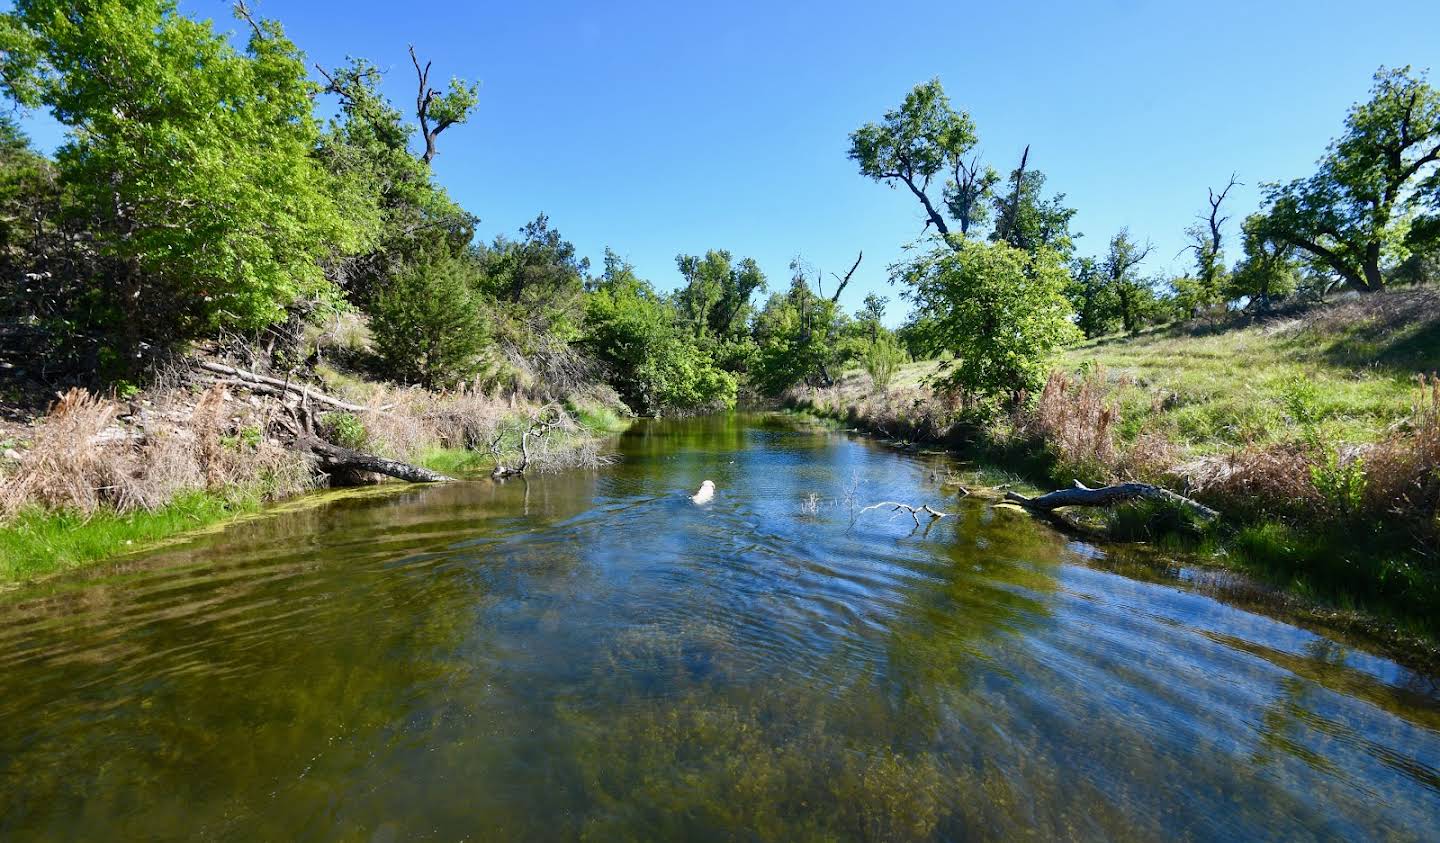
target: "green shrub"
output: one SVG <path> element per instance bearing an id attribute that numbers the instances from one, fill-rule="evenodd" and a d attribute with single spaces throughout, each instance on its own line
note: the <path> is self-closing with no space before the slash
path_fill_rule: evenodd
<path id="1" fill-rule="evenodd" d="M 432 389 L 453 386 L 478 371 L 478 356 L 486 340 L 479 298 L 474 291 L 476 268 L 463 256 L 441 252 L 429 254 L 402 268 L 376 295 L 370 306 L 371 324 L 377 352 L 391 376 Z"/>
<path id="2" fill-rule="evenodd" d="M 360 418 L 353 413 L 347 412 L 330 412 L 322 415 L 321 422 L 328 439 L 337 445 L 354 450 L 365 450 L 369 443 L 369 434 Z"/>

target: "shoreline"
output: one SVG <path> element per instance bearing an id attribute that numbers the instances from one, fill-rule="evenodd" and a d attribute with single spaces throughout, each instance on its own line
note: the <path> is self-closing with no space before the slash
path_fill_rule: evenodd
<path id="1" fill-rule="evenodd" d="M 1240 540 L 1247 531 L 1294 528 L 1276 523 L 1244 525 L 1222 516 L 1216 526 L 1202 535 L 1163 532 L 1146 541 L 1114 535 L 1098 516 L 1086 520 L 1056 516 L 1041 521 L 1082 541 L 1111 544 L 1132 549 L 1147 548 L 1155 552 L 1187 557 L 1174 563 L 1243 579 L 1238 588 L 1233 583 L 1219 591 L 1242 596 L 1241 603 L 1276 610 L 1312 629 L 1363 640 L 1402 664 L 1422 666 L 1433 673 L 1440 670 L 1440 631 L 1425 624 L 1426 612 L 1383 601 L 1365 601 L 1329 582 L 1318 583 L 1277 570 L 1264 559 L 1247 556 Z M 1048 491 L 1046 484 L 1060 483 L 1045 467 L 1049 459 L 1045 451 L 986 441 L 983 428 L 974 430 L 977 438 L 961 440 L 952 433 L 924 443 L 904 441 L 901 450 L 938 452 L 971 465 L 974 472 L 1003 472 L 1029 487 L 1025 491 Z M 850 433 L 895 446 L 902 441 L 859 414 L 829 412 L 808 402 L 792 399 L 778 405 L 783 412 L 812 418 Z M 1368 558 L 1372 568 L 1380 569 L 1383 553 Z M 1356 551 L 1355 557 L 1368 548 L 1347 546 L 1338 552 Z M 1003 485 L 1013 489 L 1013 481 Z"/>

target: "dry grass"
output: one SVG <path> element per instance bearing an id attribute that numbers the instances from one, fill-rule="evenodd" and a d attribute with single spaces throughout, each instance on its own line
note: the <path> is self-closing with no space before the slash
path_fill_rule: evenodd
<path id="1" fill-rule="evenodd" d="M 0 493 L 0 517 L 9 518 L 28 508 L 92 515 L 103 508 L 120 513 L 158 509 L 185 492 L 202 490 L 221 491 L 244 489 L 269 497 L 280 497 L 314 485 L 309 468 L 299 456 L 257 436 L 245 437 L 242 420 L 226 415 L 224 393 L 218 387 L 202 394 L 189 414 L 174 422 L 182 398 L 172 393 L 156 397 L 155 404 L 169 409 L 153 413 L 154 420 L 142 428 L 116 424 L 122 408 L 115 402 L 75 388 L 63 396 L 36 429 L 32 442 Z"/>
<path id="2" fill-rule="evenodd" d="M 1022 413 L 1015 426 L 1044 443 L 1057 459 L 1059 473 L 1092 480 L 1107 480 L 1117 467 L 1115 435 L 1116 410 L 1107 402 L 1103 371 L 1093 371 L 1078 379 L 1058 371 L 1052 373 L 1033 408 Z"/>

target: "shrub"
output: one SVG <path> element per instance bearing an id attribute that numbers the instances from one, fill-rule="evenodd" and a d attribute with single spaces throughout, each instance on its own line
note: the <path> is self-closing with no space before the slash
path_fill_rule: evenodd
<path id="1" fill-rule="evenodd" d="M 453 386 L 478 371 L 478 355 L 485 341 L 479 298 L 473 288 L 474 269 L 464 257 L 442 252 L 427 254 L 401 269 L 375 297 L 371 307 L 371 324 L 377 351 L 391 376 L 432 389 Z"/>
<path id="2" fill-rule="evenodd" d="M 898 341 L 888 334 L 880 334 L 869 345 L 864 354 L 864 367 L 876 389 L 883 391 L 888 390 L 895 374 L 901 365 L 907 361 L 907 355 Z"/>
<path id="3" fill-rule="evenodd" d="M 1008 396 L 1040 387 L 1060 346 L 1079 337 L 1065 292 L 1071 276 L 1059 254 L 1043 248 L 1031 253 L 1000 243 L 965 242 L 956 247 L 942 246 L 900 268 L 900 277 L 911 287 L 907 294 L 918 310 L 931 314 L 931 330 L 958 359 L 948 378 L 953 386 L 988 396 Z"/>

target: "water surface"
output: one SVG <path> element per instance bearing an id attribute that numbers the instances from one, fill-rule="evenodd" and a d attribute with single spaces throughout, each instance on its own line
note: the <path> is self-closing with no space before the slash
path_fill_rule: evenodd
<path id="1" fill-rule="evenodd" d="M 201 839 L 508 840 L 1435 839 L 1440 818 L 1440 693 L 1433 678 L 1174 583 L 1133 580 L 1094 563 L 1104 553 L 984 500 L 955 500 L 936 477 L 947 465 L 767 416 L 640 423 L 617 444 L 624 460 L 599 472 L 420 488 L 353 498 L 255 521 L 0 602 L 0 839 Z M 954 514 L 921 531 L 906 515 L 857 509 L 884 499 L 932 503 Z M 708 477 L 721 489 L 713 504 L 696 508 L 686 496 Z"/>

